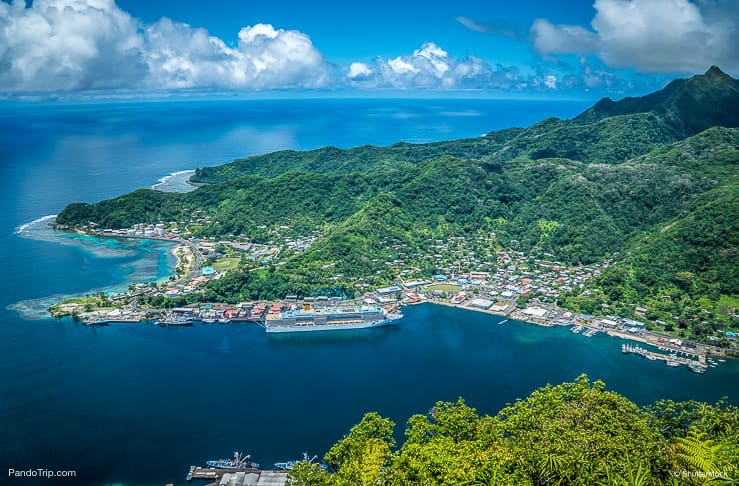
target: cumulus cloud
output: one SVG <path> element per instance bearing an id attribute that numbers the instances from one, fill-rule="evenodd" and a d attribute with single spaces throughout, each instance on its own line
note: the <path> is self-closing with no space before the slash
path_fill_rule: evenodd
<path id="1" fill-rule="evenodd" d="M 537 51 L 548 54 L 551 53 L 584 53 L 591 52 L 597 49 L 599 40 L 596 34 L 578 26 L 566 25 L 555 25 L 544 19 L 536 19 L 532 25 L 531 30 L 533 36 L 534 46 Z"/>
<path id="2" fill-rule="evenodd" d="M 146 65 L 141 54 L 144 42 L 139 32 L 137 23 L 126 13 L 117 8 L 112 0 L 38 0 L 28 9 L 22 0 L 17 0 L 11 4 L 0 2 L 0 89 L 57 90 L 107 88 L 134 83 L 146 74 Z"/>
<path id="3" fill-rule="evenodd" d="M 383 87 L 407 89 L 416 88 L 432 88 L 437 89 L 454 88 L 458 89 L 471 88 L 490 88 L 511 87 L 519 81 L 518 72 L 498 66 L 496 70 L 477 57 L 471 56 L 461 59 L 454 58 L 445 50 L 433 42 L 426 42 L 411 54 L 390 59 L 377 58 L 371 67 L 362 63 L 355 63 L 347 76 L 353 86 L 368 87 Z M 351 76 L 354 73 L 362 76 Z"/>
<path id="4" fill-rule="evenodd" d="M 0 91 L 44 91 L 119 88 L 179 88 L 202 87 L 251 88 L 316 87 L 326 85 L 330 76 L 330 69 L 307 35 L 299 31 L 278 29 L 266 23 L 241 28 L 238 47 L 230 47 L 222 40 L 209 34 L 206 30 L 164 18 L 152 24 L 144 25 L 116 6 L 114 0 L 36 0 L 28 7 L 23 0 L 15 0 L 11 5 L 0 1 Z"/>
<path id="5" fill-rule="evenodd" d="M 732 0 L 703 1 L 695 3 L 688 0 L 596 0 L 594 4 L 596 14 L 591 23 L 592 31 L 581 26 L 555 25 L 544 19 L 538 19 L 532 24 L 531 32 L 535 49 L 543 54 L 573 53 L 577 54 L 594 53 L 610 67 L 633 67 L 646 72 L 662 73 L 675 72 L 700 72 L 713 63 L 730 70 L 739 70 L 739 57 L 736 52 L 739 39 L 737 3 Z"/>
<path id="6" fill-rule="evenodd" d="M 366 64 L 359 62 L 354 62 L 349 65 L 347 76 L 350 80 L 365 79 L 371 76 L 373 72 Z"/>
<path id="7" fill-rule="evenodd" d="M 557 88 L 557 77 L 553 75 L 546 75 L 543 82 L 546 87 L 552 90 L 558 89 Z"/>

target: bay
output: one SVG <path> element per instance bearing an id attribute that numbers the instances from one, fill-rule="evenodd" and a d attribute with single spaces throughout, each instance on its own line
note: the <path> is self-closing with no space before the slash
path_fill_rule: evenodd
<path id="1" fill-rule="evenodd" d="M 0 328 L 0 463 L 9 468 L 76 469 L 76 484 L 182 484 L 187 467 L 242 450 L 264 464 L 300 457 L 302 452 L 322 454 L 369 410 L 395 419 L 399 438 L 404 420 L 414 413 L 424 413 L 438 400 L 456 400 L 460 395 L 481 412 L 490 413 L 548 383 L 559 383 L 585 373 L 642 405 L 660 398 L 716 400 L 727 394 L 731 403 L 739 403 L 734 387 L 739 375 L 739 361 L 729 361 L 701 376 L 620 353 L 620 340 L 601 335 L 587 338 L 564 329 L 543 328 L 458 309 L 426 305 L 407 308 L 399 327 L 324 334 L 267 336 L 260 327 L 244 324 L 171 329 L 145 324 L 87 328 L 68 320 L 50 320 L 43 311 L 51 297 L 125 288 L 132 282 L 166 278 L 174 263 L 167 244 L 130 240 L 106 240 L 51 233 L 41 221 L 19 232 L 24 224 L 59 211 L 70 201 L 94 201 L 158 183 L 169 174 L 276 149 L 309 149 L 327 145 L 347 147 L 368 143 L 384 145 L 401 140 L 416 142 L 478 136 L 493 129 L 528 125 L 548 116 L 573 117 L 591 103 L 508 100 L 179 100 L 173 101 L 70 103 L 3 103 L 0 114 Z M 164 183 L 184 189 L 177 178 Z"/>

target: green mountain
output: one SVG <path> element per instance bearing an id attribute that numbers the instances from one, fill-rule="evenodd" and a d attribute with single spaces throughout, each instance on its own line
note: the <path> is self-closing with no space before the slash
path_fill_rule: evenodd
<path id="1" fill-rule="evenodd" d="M 520 157 L 532 159 L 551 158 L 565 158 L 587 162 L 617 163 L 647 153 L 658 146 L 677 141 L 714 126 L 739 127 L 739 110 L 731 108 L 739 106 L 739 82 L 713 66 L 705 73 L 686 80 L 675 80 L 659 91 L 642 97 L 632 97 L 616 102 L 607 97 L 572 120 L 547 119 L 528 128 L 513 128 L 490 133 L 484 137 L 424 144 L 399 143 L 388 147 L 362 146 L 346 150 L 330 147 L 309 151 L 282 151 L 237 160 L 229 164 L 199 169 L 192 178 L 192 182 L 209 183 L 225 182 L 246 175 L 258 175 L 273 177 L 289 170 L 329 173 L 377 172 L 403 168 L 434 157 L 451 155 L 465 159 L 507 161 Z"/>
<path id="2" fill-rule="evenodd" d="M 660 117 L 674 132 L 678 138 L 685 138 L 716 125 L 728 127 L 739 127 L 739 111 L 729 108 L 739 106 L 739 81 L 732 78 L 713 65 L 705 74 L 695 76 L 686 80 L 674 80 L 661 90 L 643 97 L 631 97 L 615 102 L 606 97 L 575 119 L 576 121 L 589 122 L 615 116 L 643 113 L 652 113 Z"/>
<path id="3" fill-rule="evenodd" d="M 279 236 L 294 238 L 312 236 L 315 240 L 304 253 L 280 255 L 279 266 L 265 273 L 229 277 L 212 285 L 213 296 L 226 301 L 330 289 L 351 294 L 358 285 L 385 285 L 397 277 L 398 262 L 426 276 L 438 271 L 436 241 L 463 237 L 490 269 L 495 266 L 496 248 L 516 249 L 534 257 L 551 256 L 567 264 L 594 263 L 610 258 L 613 265 L 585 288 L 561 298 L 568 307 L 592 313 L 607 312 L 633 317 L 634 307 L 646 307 L 654 324 L 697 339 L 718 328 L 736 328 L 737 296 L 737 164 L 739 160 L 739 83 L 713 67 L 706 74 L 672 82 L 662 90 L 646 96 L 618 101 L 603 100 L 573 120 L 547 119 L 528 128 L 502 130 L 477 138 L 417 145 L 400 143 L 387 147 L 366 146 L 345 150 L 330 147 L 306 152 L 282 151 L 197 170 L 194 180 L 209 183 L 186 195 L 143 190 L 94 204 L 71 204 L 56 217 L 59 225 L 78 226 L 94 222 L 103 227 L 125 228 L 137 223 L 190 222 L 188 229 L 196 236 L 231 237 L 243 235 L 260 244 Z"/>

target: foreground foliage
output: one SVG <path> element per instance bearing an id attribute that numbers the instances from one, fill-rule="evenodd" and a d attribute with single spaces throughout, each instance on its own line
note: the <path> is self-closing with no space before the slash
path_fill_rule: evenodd
<path id="1" fill-rule="evenodd" d="M 329 450 L 324 459 L 334 472 L 330 474 L 311 464 L 303 463 L 291 473 L 291 485 L 500 485 L 542 485 L 546 484 L 613 485 L 707 484 L 735 484 L 739 479 L 739 408 L 720 402 L 714 405 L 692 402 L 661 401 L 642 409 L 617 392 L 607 391 L 601 381 L 590 382 L 583 374 L 575 382 L 545 387 L 503 409 L 495 416 L 480 415 L 460 398 L 456 403 L 439 402 L 425 415 L 415 415 L 407 421 L 404 444 L 396 449 L 393 437 L 393 422 L 374 413 L 369 413 Z"/>

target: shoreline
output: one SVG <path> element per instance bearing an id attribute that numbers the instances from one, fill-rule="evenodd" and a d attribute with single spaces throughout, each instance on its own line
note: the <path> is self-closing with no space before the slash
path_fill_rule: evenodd
<path id="1" fill-rule="evenodd" d="M 551 318 L 543 317 L 531 317 L 523 314 L 521 309 L 514 307 L 502 312 L 476 307 L 462 303 L 457 303 L 425 299 L 418 302 L 410 303 L 405 303 L 401 305 L 415 305 L 427 303 L 466 310 L 511 319 L 528 324 L 536 325 L 542 327 L 562 327 L 579 324 L 587 328 L 629 341 L 637 342 L 657 347 L 669 347 L 669 339 L 675 339 L 674 336 L 661 334 L 650 331 L 648 335 L 643 335 L 643 330 L 638 333 L 625 332 L 619 329 L 607 329 L 589 322 L 551 322 Z M 81 232 L 89 236 L 104 238 L 118 238 L 161 241 L 176 244 L 169 250 L 176 259 L 174 271 L 170 275 L 160 278 L 156 283 L 166 282 L 172 277 L 178 278 L 177 268 L 184 262 L 189 262 L 187 258 L 180 258 L 177 251 L 190 249 L 189 241 L 178 238 L 132 236 L 117 234 L 92 234 Z M 678 346 L 679 350 L 703 356 L 715 356 L 726 358 L 739 359 L 739 357 L 726 353 L 726 350 L 704 343 L 696 343 L 694 348 Z M 550 311 L 563 312 L 572 312 L 552 305 Z M 22 226 L 28 227 L 28 225 L 51 218 L 51 216 L 46 216 Z M 185 271 L 183 275 L 189 273 Z"/>
<path id="2" fill-rule="evenodd" d="M 404 305 L 417 305 L 426 304 L 437 305 L 486 314 L 509 319 L 526 324 L 547 328 L 562 327 L 578 324 L 574 322 L 560 324 L 550 323 L 545 321 L 541 322 L 523 318 L 515 309 L 507 313 L 502 313 L 449 302 L 442 302 L 430 300 L 422 300 L 422 301 Z M 594 329 L 609 336 L 657 347 L 661 346 L 666 347 L 670 346 L 667 340 L 673 337 L 666 335 L 657 337 L 656 335 L 648 336 L 625 332 L 615 329 L 602 329 L 597 326 L 590 326 L 582 324 L 586 328 Z M 704 359 L 708 356 L 715 356 L 728 359 L 739 359 L 739 357 L 717 351 L 714 347 L 709 347 L 704 344 L 698 343 L 698 345 L 703 347 L 703 351 L 696 349 L 687 350 L 681 347 L 675 349 L 684 352 L 691 352 Z M 654 342 L 660 337 L 666 340 L 664 343 Z"/>
<path id="3" fill-rule="evenodd" d="M 163 177 L 159 178 L 157 183 L 153 184 L 150 188 L 161 192 L 186 193 L 196 189 L 204 184 L 190 182 L 190 178 L 195 174 L 196 169 L 188 169 L 185 170 L 173 172 Z"/>

